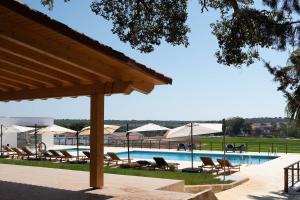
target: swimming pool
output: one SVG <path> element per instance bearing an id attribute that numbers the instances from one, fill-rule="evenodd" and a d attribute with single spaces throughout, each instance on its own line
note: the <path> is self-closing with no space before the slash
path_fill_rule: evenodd
<path id="1" fill-rule="evenodd" d="M 76 153 L 77 152 L 77 148 L 67 148 L 69 149 L 64 149 L 71 153 Z M 79 150 L 80 152 L 85 151 L 90 151 L 90 149 L 88 148 L 79 148 Z"/>
<path id="2" fill-rule="evenodd" d="M 150 151 L 130 151 L 130 157 L 137 160 L 146 159 L 153 160 L 153 157 L 162 157 L 166 160 L 185 161 L 191 161 L 191 153 L 189 152 L 172 152 Z M 261 164 L 268 161 L 269 161 L 279 157 L 277 156 L 273 156 L 251 155 L 244 155 L 236 154 L 238 155 L 227 154 L 226 159 L 230 160 L 232 164 L 245 164 L 250 165 Z M 211 157 L 215 163 L 217 159 L 221 159 L 223 158 L 223 154 L 204 153 L 194 153 L 194 161 L 196 162 L 200 162 L 200 156 Z M 127 158 L 127 151 L 123 151 L 116 154 L 121 158 Z M 75 148 L 69 148 L 71 149 L 66 149 L 67 151 L 72 153 L 76 153 L 77 149 Z M 79 151 L 88 151 L 91 149 L 87 148 L 79 148 Z"/>
<path id="3" fill-rule="evenodd" d="M 166 160 L 188 161 L 192 160 L 191 159 L 191 153 L 187 152 L 172 152 L 140 151 L 130 151 L 130 157 L 134 159 L 153 159 L 153 157 L 162 157 Z M 276 156 L 271 156 L 251 155 L 226 155 L 226 159 L 230 160 L 232 164 L 251 164 L 249 165 L 257 164 L 261 164 L 274 159 L 278 157 Z M 198 153 L 194 153 L 194 161 L 199 162 L 200 162 L 200 156 L 203 156 L 210 157 L 216 162 L 217 159 L 223 159 L 223 154 Z M 127 151 L 123 152 L 120 152 L 116 154 L 121 158 L 127 158 Z"/>

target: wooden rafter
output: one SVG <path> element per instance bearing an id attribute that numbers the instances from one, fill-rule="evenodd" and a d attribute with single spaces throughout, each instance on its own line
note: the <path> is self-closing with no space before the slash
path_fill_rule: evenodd
<path id="1" fill-rule="evenodd" d="M 46 87 L 51 87 L 60 86 L 61 84 L 60 82 L 56 81 L 55 80 L 55 79 L 48 78 L 48 76 L 44 76 L 35 72 L 34 70 L 29 70 L 26 67 L 17 65 L 15 63 L 11 63 L 0 59 L 0 66 L 1 66 L 0 70 L 4 72 L 12 74 L 14 76 L 18 77 L 22 77 L 25 79 L 30 79 L 33 81 L 35 81 L 42 84 Z"/>
<path id="2" fill-rule="evenodd" d="M 121 82 L 123 83 L 105 84 L 100 84 L 102 83 L 90 85 L 72 86 L 68 86 L 57 88 L 50 88 L 32 89 L 25 92 L 21 90 L 19 88 L 19 86 L 11 85 L 6 85 L 13 88 L 17 87 L 20 91 L 1 92 L 0 93 L 0 101 L 20 100 L 21 99 L 26 100 L 35 99 L 58 98 L 63 97 L 86 96 L 96 93 L 104 91 L 104 95 L 105 94 L 109 95 L 119 93 L 130 94 L 133 90 L 132 83 L 128 82 Z M 2 84 L 0 81 L 0 85 Z"/>

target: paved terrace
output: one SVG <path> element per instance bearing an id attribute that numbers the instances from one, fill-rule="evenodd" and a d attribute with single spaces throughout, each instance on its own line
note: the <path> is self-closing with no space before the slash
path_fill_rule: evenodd
<path id="1" fill-rule="evenodd" d="M 231 200 L 235 199 L 244 200 L 282 200 L 289 199 L 293 200 L 298 199 L 300 200 L 300 195 L 287 195 L 283 193 L 284 182 L 283 179 L 283 168 L 290 164 L 300 160 L 300 154 L 288 154 L 278 153 L 279 158 L 275 159 L 259 165 L 244 165 L 241 167 L 241 171 L 232 175 L 226 178 L 229 179 L 234 180 L 247 177 L 251 179 L 249 181 L 235 188 L 216 194 L 219 200 Z M 119 147 L 105 147 L 105 153 L 110 151 L 115 152 L 127 151 L 127 148 Z M 148 149 L 132 148 L 130 150 L 160 151 L 176 152 L 176 150 L 156 149 Z M 180 168 L 189 167 L 191 163 L 188 161 L 180 161 Z M 247 153 L 243 153 L 243 155 L 267 155 L 267 153 L 260 153 L 251 152 Z M 222 153 L 219 151 L 195 151 L 195 153 Z M 195 160 L 195 166 L 200 165 L 200 161 Z M 75 146 L 65 146 L 65 148 L 71 148 Z M 56 147 L 61 149 L 63 146 L 57 146 Z M 236 155 L 240 153 L 234 153 Z"/>
<path id="2" fill-rule="evenodd" d="M 89 173 L 80 171 L 65 170 L 45 168 L 0 164 L 0 200 L 13 200 L 17 199 L 28 200 L 40 199 L 43 200 L 62 200 L 69 199 L 76 200 L 87 199 L 91 200 L 122 199 L 140 199 L 147 200 L 154 199 L 167 200 L 188 199 L 193 196 L 192 194 L 180 192 L 173 192 L 158 190 L 156 189 L 172 184 L 181 183 L 181 181 L 164 179 L 127 176 L 109 174 L 105 174 L 105 187 L 100 190 L 90 190 L 88 186 L 89 184 Z"/>
<path id="3" fill-rule="evenodd" d="M 219 200 L 231 200 L 235 199 L 244 200 L 282 200 L 287 199 L 291 200 L 300 199 L 300 195 L 287 195 L 283 193 L 284 182 L 283 169 L 286 166 L 299 160 L 300 156 L 299 154 L 287 154 L 280 157 L 274 160 L 258 165 L 243 167 L 240 172 L 231 176 L 249 177 L 250 179 L 249 181 L 241 185 L 229 190 L 222 192 L 216 194 Z"/>

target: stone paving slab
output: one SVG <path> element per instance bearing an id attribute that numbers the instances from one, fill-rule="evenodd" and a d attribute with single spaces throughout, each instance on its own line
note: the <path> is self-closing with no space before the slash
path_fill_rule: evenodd
<path id="1" fill-rule="evenodd" d="M 46 168 L 23 166 L 0 164 L 0 200 L 13 200 L 18 199 L 27 200 L 36 200 L 34 199 L 48 200 L 73 199 L 71 200 L 84 199 L 125 199 L 138 199 L 149 200 L 156 199 L 167 200 L 172 199 L 176 200 L 183 199 L 187 199 L 193 195 L 189 193 L 164 191 L 155 189 L 180 182 L 181 181 L 175 180 L 141 177 L 107 174 L 105 174 L 105 187 L 100 190 L 90 190 L 89 186 L 89 173 L 87 172 Z"/>
<path id="2" fill-rule="evenodd" d="M 251 179 L 248 182 L 229 190 L 222 192 L 216 194 L 219 200 L 230 200 L 234 199 L 247 200 L 279 200 L 292 199 L 290 200 L 298 199 L 300 200 L 300 195 L 287 195 L 283 193 L 284 181 L 284 173 L 283 168 L 290 164 L 300 160 L 300 155 L 290 154 L 282 155 L 282 156 L 278 158 L 259 165 L 248 166 L 241 169 L 241 172 L 235 174 L 235 176 L 248 177 Z M 230 179 L 230 176 L 227 178 Z"/>

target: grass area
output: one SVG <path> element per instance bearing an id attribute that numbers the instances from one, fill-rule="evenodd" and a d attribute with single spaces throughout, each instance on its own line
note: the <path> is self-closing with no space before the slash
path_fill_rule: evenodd
<path id="1" fill-rule="evenodd" d="M 299 153 L 300 151 L 300 140 L 298 139 L 275 138 L 260 138 L 240 137 L 226 137 L 226 144 L 234 144 L 237 146 L 241 144 L 246 144 L 248 147 L 248 151 L 256 152 L 260 151 L 261 152 L 267 152 L 272 149 L 272 145 L 273 147 L 273 151 L 275 151 L 282 152 L 295 153 Z M 222 150 L 222 146 L 223 138 L 221 137 L 204 137 L 199 139 L 198 141 L 198 145 L 200 140 L 203 151 L 204 150 L 210 150 L 212 147 L 212 150 Z"/>
<path id="2" fill-rule="evenodd" d="M 129 169 L 116 168 L 108 167 L 104 167 L 104 173 L 115 174 L 137 176 L 149 177 L 160 178 L 180 180 L 184 180 L 186 185 L 190 185 L 213 184 L 218 184 L 223 183 L 221 180 L 217 179 L 215 175 L 211 175 L 206 173 L 185 173 L 179 172 L 161 171 L 157 170 L 155 171 L 151 170 Z M 89 171 L 89 164 L 79 164 L 61 163 L 57 163 L 46 161 L 38 161 L 22 160 L 0 159 L 0 164 L 4 164 L 23 165 L 28 166 L 41 167 L 72 170 L 85 171 Z M 228 184 L 231 181 L 227 181 Z"/>

